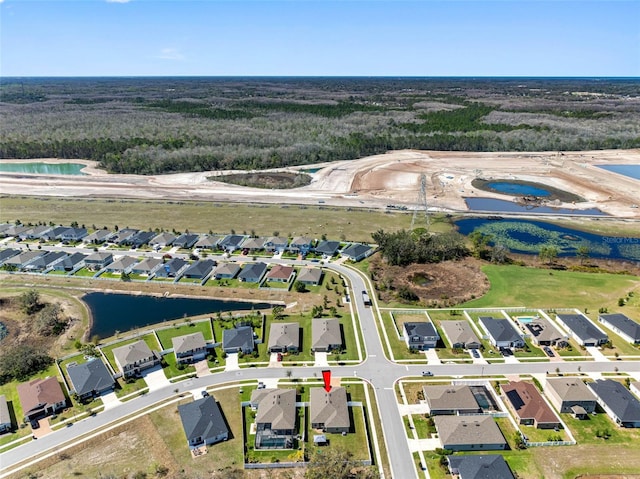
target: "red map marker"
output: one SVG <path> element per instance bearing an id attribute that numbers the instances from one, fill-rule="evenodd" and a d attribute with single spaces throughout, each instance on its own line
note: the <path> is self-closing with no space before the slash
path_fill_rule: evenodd
<path id="1" fill-rule="evenodd" d="M 323 370 L 322 373 L 323 378 L 324 382 L 324 389 L 328 392 L 330 392 L 331 388 L 331 371 L 329 370 Z"/>

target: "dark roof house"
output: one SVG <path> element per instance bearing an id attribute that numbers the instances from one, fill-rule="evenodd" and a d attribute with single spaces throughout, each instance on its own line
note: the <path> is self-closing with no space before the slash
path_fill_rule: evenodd
<path id="1" fill-rule="evenodd" d="M 599 321 L 603 324 L 608 327 L 627 341 L 634 344 L 640 344 L 640 324 L 632 320 L 624 314 L 618 313 L 614 313 L 610 314 L 599 314 Z"/>
<path id="2" fill-rule="evenodd" d="M 340 241 L 329 241 L 325 240 L 318 243 L 318 245 L 313 249 L 316 253 L 331 257 L 337 253 L 340 246 Z"/>
<path id="3" fill-rule="evenodd" d="M 248 354 L 252 353 L 254 349 L 254 341 L 253 330 L 251 326 L 242 326 L 223 330 L 223 350 L 227 353 L 243 352 L 243 353 Z"/>
<path id="4" fill-rule="evenodd" d="M 244 235 L 231 234 L 226 236 L 218 242 L 218 247 L 228 252 L 232 252 L 238 249 L 245 239 Z"/>
<path id="5" fill-rule="evenodd" d="M 249 263 L 244 266 L 238 277 L 240 281 L 255 283 L 259 283 L 262 279 L 265 274 L 267 267 L 266 263 L 258 262 L 256 263 Z"/>
<path id="6" fill-rule="evenodd" d="M 174 247 L 189 249 L 193 247 L 197 243 L 199 236 L 196 234 L 192 234 L 186 233 L 177 237 L 174 241 L 172 245 Z"/>
<path id="7" fill-rule="evenodd" d="M 354 243 L 342 250 L 341 255 L 345 257 L 354 262 L 360 261 L 371 255 L 375 251 L 372 247 L 366 244 Z"/>
<path id="8" fill-rule="evenodd" d="M 489 340 L 493 346 L 500 348 L 520 347 L 524 347 L 524 341 L 521 336 L 519 331 L 511 321 L 507 319 L 499 319 L 491 317 L 483 316 L 478 318 L 480 324 L 484 331 L 488 334 Z"/>
<path id="9" fill-rule="evenodd" d="M 192 264 L 184 271 L 183 276 L 187 278 L 196 279 L 203 279 L 207 277 L 211 272 L 216 265 L 216 261 L 209 259 L 205 259 L 203 260 L 199 260 Z"/>
<path id="10" fill-rule="evenodd" d="M 597 346 L 608 342 L 608 337 L 605 333 L 586 317 L 581 314 L 557 314 L 556 319 L 581 346 Z"/>
<path id="11" fill-rule="evenodd" d="M 190 403 L 179 405 L 178 410 L 189 447 L 196 448 L 205 445 L 211 445 L 228 439 L 229 431 L 219 406 L 212 396 L 208 396 Z"/>
<path id="12" fill-rule="evenodd" d="M 67 366 L 67 371 L 72 387 L 72 392 L 74 392 L 82 399 L 90 397 L 98 396 L 103 393 L 112 390 L 115 386 L 115 382 L 112 375 L 109 371 L 104 363 L 99 359 L 94 359 L 85 363 Z"/>
<path id="13" fill-rule="evenodd" d="M 0 434 L 2 434 L 10 431 L 13 426 L 10 412 L 8 406 L 7 400 L 5 395 L 0 395 Z"/>
<path id="14" fill-rule="evenodd" d="M 640 401 L 634 396 L 619 382 L 610 379 L 604 380 L 600 379 L 590 383 L 588 385 L 596 396 L 598 403 L 617 425 L 624 427 L 633 428 L 640 427 Z"/>
<path id="15" fill-rule="evenodd" d="M 53 266 L 54 270 L 63 271 L 73 271 L 84 266 L 87 255 L 80 253 L 74 253 L 66 256 L 61 262 L 57 263 Z"/>
<path id="16" fill-rule="evenodd" d="M 427 321 L 423 321 L 421 322 L 405 322 L 403 326 L 404 333 L 403 336 L 408 348 L 418 350 L 426 350 L 430 348 L 435 348 L 440 337 L 433 324 Z"/>
<path id="17" fill-rule="evenodd" d="M 451 474 L 459 479 L 515 479 L 513 474 L 502 455 L 496 454 L 494 455 L 473 455 L 447 456 L 449 470 Z"/>
<path id="18" fill-rule="evenodd" d="M 189 265 L 189 263 L 182 259 L 177 257 L 169 260 L 161 266 L 155 271 L 155 276 L 161 278 L 174 278 L 179 276 Z"/>

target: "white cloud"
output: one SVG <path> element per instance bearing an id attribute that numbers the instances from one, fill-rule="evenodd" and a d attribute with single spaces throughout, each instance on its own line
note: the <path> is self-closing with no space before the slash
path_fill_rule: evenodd
<path id="1" fill-rule="evenodd" d="M 107 3 L 128 3 L 132 0 L 106 0 Z"/>
<path id="2" fill-rule="evenodd" d="M 175 48 L 163 48 L 157 56 L 157 58 L 165 60 L 181 61 L 185 59 L 184 55 L 180 51 L 179 49 Z"/>

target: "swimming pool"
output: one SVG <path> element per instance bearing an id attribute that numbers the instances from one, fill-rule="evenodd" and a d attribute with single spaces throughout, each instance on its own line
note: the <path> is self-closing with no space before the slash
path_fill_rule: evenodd
<path id="1" fill-rule="evenodd" d="M 514 318 L 517 319 L 520 323 L 524 324 L 528 324 L 534 321 L 534 320 L 538 318 L 534 316 L 521 316 Z"/>

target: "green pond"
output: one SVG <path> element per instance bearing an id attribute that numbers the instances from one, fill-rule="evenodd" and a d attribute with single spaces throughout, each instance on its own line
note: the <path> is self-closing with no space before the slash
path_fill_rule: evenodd
<path id="1" fill-rule="evenodd" d="M 84 164 L 74 163 L 53 163 L 31 162 L 14 162 L 10 163 L 4 162 L 0 162 L 0 172 L 41 174 L 72 175 L 85 175 L 81 171 L 85 166 Z"/>

